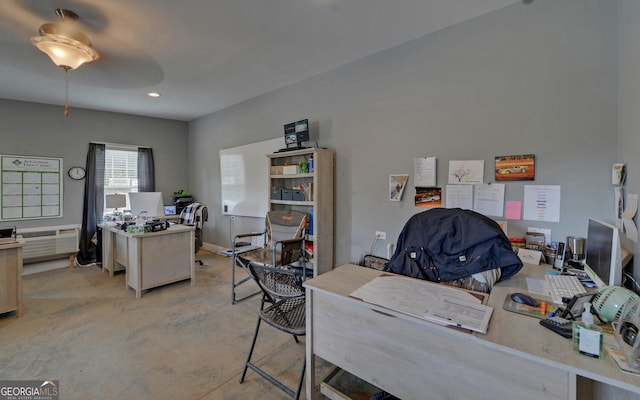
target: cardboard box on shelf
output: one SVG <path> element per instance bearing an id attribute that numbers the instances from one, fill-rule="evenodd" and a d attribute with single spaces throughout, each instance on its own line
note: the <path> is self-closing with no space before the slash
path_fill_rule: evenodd
<path id="1" fill-rule="evenodd" d="M 298 172 L 298 166 L 296 165 L 284 165 L 283 168 L 283 174 L 286 175 L 297 174 Z"/>

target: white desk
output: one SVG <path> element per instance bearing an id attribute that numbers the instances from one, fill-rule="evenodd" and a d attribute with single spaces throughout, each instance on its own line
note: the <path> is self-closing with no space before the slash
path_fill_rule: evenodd
<path id="1" fill-rule="evenodd" d="M 584 399 L 590 388 L 608 384 L 640 395 L 640 377 L 622 373 L 609 357 L 602 360 L 596 360 L 574 353 L 570 341 L 538 325 L 538 319 L 502 310 L 505 296 L 509 293 L 526 290 L 526 275 L 542 277 L 546 267 L 528 265 L 516 276 L 497 285 L 489 297 L 488 303 L 494 310 L 487 334 L 471 334 L 441 326 L 349 297 L 349 293 L 378 276 L 383 272 L 354 265 L 345 265 L 307 281 L 304 285 L 307 289 L 307 350 L 306 395 L 311 400 L 315 386 L 315 355 L 404 400 L 429 398 L 518 399 Z"/>
<path id="2" fill-rule="evenodd" d="M 103 268 L 109 271 L 111 277 L 115 271 L 126 269 L 126 278 L 127 286 L 135 289 L 137 298 L 141 297 L 141 291 L 181 280 L 190 279 L 192 286 L 195 282 L 195 275 L 194 256 L 195 250 L 194 227 L 186 225 L 172 225 L 166 230 L 141 234 L 133 234 L 127 233 L 116 227 L 102 226 L 103 232 L 102 236 Z"/>
<path id="3" fill-rule="evenodd" d="M 17 242 L 14 243 L 0 244 L 0 314 L 12 311 L 16 311 L 18 317 L 22 316 L 23 312 L 23 291 L 22 284 L 23 262 L 22 249 L 25 244 L 25 240 L 18 236 Z"/>

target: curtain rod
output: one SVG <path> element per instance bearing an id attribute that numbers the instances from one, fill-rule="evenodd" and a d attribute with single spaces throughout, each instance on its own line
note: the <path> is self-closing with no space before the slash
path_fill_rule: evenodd
<path id="1" fill-rule="evenodd" d="M 147 148 L 152 148 L 149 146 L 134 145 L 124 144 L 112 143 L 96 141 L 92 141 L 89 143 L 98 144 L 102 144 L 106 146 L 123 147 L 128 147 Z"/>

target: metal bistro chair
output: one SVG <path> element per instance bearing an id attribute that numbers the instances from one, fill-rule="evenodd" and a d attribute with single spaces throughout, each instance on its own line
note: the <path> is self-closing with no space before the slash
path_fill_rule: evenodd
<path id="1" fill-rule="evenodd" d="M 304 378 L 306 355 L 304 359 L 298 384 L 297 391 L 294 391 L 253 363 L 251 359 L 255 346 L 261 322 L 263 321 L 269 325 L 283 332 L 293 335 L 295 342 L 299 343 L 298 336 L 305 336 L 305 291 L 302 285 L 304 278 L 303 272 L 277 267 L 250 264 L 249 268 L 253 277 L 263 292 L 259 316 L 250 350 L 241 378 L 240 383 L 244 381 L 247 369 L 251 369 L 295 399 L 299 399 Z M 266 304 L 271 304 L 265 309 Z"/>
<path id="2" fill-rule="evenodd" d="M 242 284 L 252 279 L 252 275 L 249 269 L 249 264 L 276 266 L 285 266 L 297 261 L 303 262 L 305 242 L 304 238 L 307 214 L 293 210 L 277 210 L 268 212 L 265 219 L 265 231 L 236 235 L 232 244 L 232 303 L 246 299 L 260 293 L 260 291 L 254 292 L 239 299 L 236 298 L 236 288 Z M 238 242 L 251 236 L 263 236 L 263 246 L 243 253 L 237 253 Z M 236 282 L 235 265 L 241 266 L 248 276 Z"/>

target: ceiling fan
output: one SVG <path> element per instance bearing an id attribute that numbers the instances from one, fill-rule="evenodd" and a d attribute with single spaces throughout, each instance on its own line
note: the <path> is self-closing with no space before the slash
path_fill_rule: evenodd
<path id="1" fill-rule="evenodd" d="M 31 42 L 40 50 L 49 56 L 54 63 L 65 70 L 65 106 L 64 115 L 68 116 L 69 111 L 68 92 L 68 71 L 73 70 L 88 62 L 94 61 L 100 58 L 99 54 L 92 46 L 90 38 L 78 29 L 77 30 L 75 24 L 79 17 L 75 12 L 66 9 L 58 8 L 55 11 L 56 15 L 60 18 L 60 22 L 46 23 L 40 26 L 39 35 L 31 37 Z"/>
<path id="2" fill-rule="evenodd" d="M 68 93 L 69 89 L 68 76 L 73 76 L 85 93 L 90 91 L 93 96 L 99 88 L 111 90 L 131 90 L 137 88 L 153 88 L 164 80 L 164 71 L 154 56 L 148 54 L 147 42 L 138 39 L 149 31 L 151 22 L 136 19 L 135 15 L 143 13 L 162 19 L 162 14 L 148 5 L 128 5 L 124 9 L 120 4 L 93 0 L 15 0 L 9 4 L 8 17 L 0 16 L 0 20 L 4 25 L 3 32 L 12 31 L 16 46 L 12 51 L 15 56 L 7 61 L 19 68 L 33 71 L 40 76 L 51 76 L 35 58 L 43 55 L 39 51 L 27 50 L 27 46 L 45 52 L 54 64 L 62 68 L 65 74 L 65 116 L 69 111 Z M 32 43 L 35 47 L 25 44 L 25 36 Z"/>
<path id="3" fill-rule="evenodd" d="M 32 43 L 39 49 L 48 55 L 55 64 L 67 70 L 71 69 L 75 69 L 85 63 L 97 60 L 100 56 L 97 51 L 93 49 L 91 41 L 88 36 L 74 26 L 79 17 L 75 12 L 65 9 L 59 8 L 55 10 L 56 15 L 60 18 L 60 22 L 54 23 L 46 23 L 40 26 L 39 35 L 31 37 Z"/>

